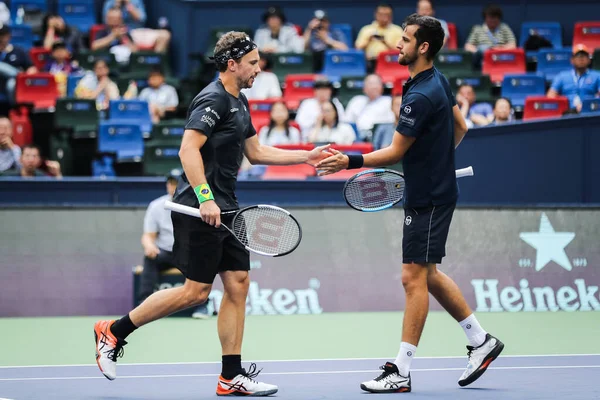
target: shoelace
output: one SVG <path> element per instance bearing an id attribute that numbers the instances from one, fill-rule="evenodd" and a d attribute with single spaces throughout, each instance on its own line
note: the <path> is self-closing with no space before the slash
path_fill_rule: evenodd
<path id="1" fill-rule="evenodd" d="M 471 346 L 467 346 L 467 351 L 468 349 L 467 355 L 469 360 L 470 360 L 472 353 L 475 349 L 475 348 Z"/>
<path id="2" fill-rule="evenodd" d="M 116 362 L 118 357 L 119 358 L 123 357 L 124 353 L 124 351 L 123 346 L 127 344 L 127 342 L 126 341 L 119 338 L 117 338 L 117 342 L 115 347 L 112 349 L 106 352 L 107 358 L 109 358 L 111 361 Z"/>
<path id="3" fill-rule="evenodd" d="M 381 375 L 374 379 L 376 381 L 380 381 L 386 378 L 392 374 L 396 372 L 394 371 L 385 365 L 381 366 L 378 368 L 384 371 Z"/>
<path id="4" fill-rule="evenodd" d="M 257 366 L 255 363 L 251 363 L 249 368 L 247 372 L 244 368 L 244 372 L 245 373 L 241 374 L 250 380 L 255 383 L 258 383 L 255 379 L 262 370 L 262 368 L 256 372 Z"/>

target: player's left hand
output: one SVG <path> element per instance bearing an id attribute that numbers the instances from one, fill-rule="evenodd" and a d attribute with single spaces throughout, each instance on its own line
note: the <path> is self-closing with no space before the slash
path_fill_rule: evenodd
<path id="1" fill-rule="evenodd" d="M 321 161 L 329 157 L 334 153 L 331 153 L 332 149 L 330 149 L 331 144 L 326 144 L 328 145 L 319 146 L 310 151 L 308 155 L 306 163 L 310 165 L 314 166 Z"/>
<path id="2" fill-rule="evenodd" d="M 315 167 L 319 171 L 317 176 L 322 176 L 332 174 L 338 172 L 343 169 L 347 169 L 349 164 L 349 160 L 348 156 L 334 149 L 328 149 L 333 155 L 319 162 Z"/>

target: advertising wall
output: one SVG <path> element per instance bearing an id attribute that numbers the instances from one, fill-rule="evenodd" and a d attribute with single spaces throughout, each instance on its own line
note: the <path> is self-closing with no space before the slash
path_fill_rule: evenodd
<path id="1" fill-rule="evenodd" d="M 591 209 L 571 209 L 487 210 L 457 209 L 452 223 L 446 257 L 439 268 L 455 279 L 472 307 L 479 312 L 600 311 L 600 252 L 598 245 L 600 234 L 600 213 Z M 105 210 L 3 210 L 0 214 L 0 316 L 115 315 L 126 313 L 133 304 L 133 267 L 142 263 L 140 239 L 144 209 Z M 401 252 L 403 213 L 401 209 L 366 214 L 344 209 L 290 209 L 303 226 L 303 242 L 293 254 L 280 258 L 252 257 L 252 282 L 248 298 L 247 313 L 252 315 L 368 311 L 393 311 L 405 308 L 401 283 Z M 211 306 L 218 306 L 223 293 L 217 277 L 213 290 Z M 178 278 L 171 277 L 162 283 L 162 288 L 178 283 Z M 441 309 L 433 299 L 430 308 Z"/>

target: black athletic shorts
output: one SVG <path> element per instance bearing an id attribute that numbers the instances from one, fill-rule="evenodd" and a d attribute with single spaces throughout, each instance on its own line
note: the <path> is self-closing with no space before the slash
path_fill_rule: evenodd
<path id="1" fill-rule="evenodd" d="M 437 264 L 441 263 L 442 259 L 446 254 L 445 247 L 451 222 L 456 205 L 454 202 L 449 204 L 419 208 L 406 208 L 403 231 L 403 263 L 407 264 L 412 263 L 425 264 L 430 263 Z"/>
<path id="2" fill-rule="evenodd" d="M 203 283 L 212 284 L 216 275 L 220 272 L 227 271 L 250 271 L 249 253 L 238 241 L 233 235 L 223 228 L 218 229 L 205 223 L 201 219 L 178 213 L 171 212 L 174 240 L 173 251 L 177 267 L 185 277 L 191 280 Z M 221 223 L 231 224 L 234 215 L 221 216 Z"/>

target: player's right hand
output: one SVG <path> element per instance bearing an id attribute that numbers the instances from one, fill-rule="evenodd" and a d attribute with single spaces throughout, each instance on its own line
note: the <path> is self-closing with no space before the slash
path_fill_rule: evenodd
<path id="1" fill-rule="evenodd" d="M 221 222 L 221 217 L 220 219 L 221 211 L 219 207 L 214 200 L 209 200 L 200 204 L 199 208 L 202 220 L 206 223 L 219 229 Z"/>

